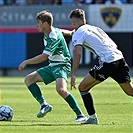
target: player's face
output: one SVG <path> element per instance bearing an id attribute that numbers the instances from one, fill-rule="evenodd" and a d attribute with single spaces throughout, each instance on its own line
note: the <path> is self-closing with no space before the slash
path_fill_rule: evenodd
<path id="1" fill-rule="evenodd" d="M 76 30 L 81 26 L 85 24 L 86 24 L 86 19 L 75 18 L 71 18 L 72 25 L 75 30 Z"/>
<path id="2" fill-rule="evenodd" d="M 37 29 L 38 27 L 39 32 L 44 32 L 44 22 L 43 24 L 41 20 L 37 20 L 36 23 Z"/>
<path id="3" fill-rule="evenodd" d="M 75 20 L 75 19 L 72 18 L 71 21 L 72 25 L 75 30 L 77 30 L 78 26 L 77 28 L 77 24 Z"/>

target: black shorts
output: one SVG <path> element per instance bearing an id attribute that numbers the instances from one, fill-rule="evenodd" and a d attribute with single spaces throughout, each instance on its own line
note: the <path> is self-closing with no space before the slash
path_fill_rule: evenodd
<path id="1" fill-rule="evenodd" d="M 120 83 L 124 83 L 129 82 L 131 81 L 129 73 L 129 68 L 125 60 L 123 59 L 122 59 L 109 63 L 99 63 L 92 68 L 89 72 L 92 77 L 102 82 L 103 81 L 107 79 L 109 77 L 113 78 L 116 82 Z"/>

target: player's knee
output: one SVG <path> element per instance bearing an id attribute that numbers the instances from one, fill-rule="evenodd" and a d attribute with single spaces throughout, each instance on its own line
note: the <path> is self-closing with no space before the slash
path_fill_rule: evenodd
<path id="1" fill-rule="evenodd" d="M 80 84 L 79 83 L 78 90 L 80 91 L 84 91 L 84 87 Z"/>
<path id="2" fill-rule="evenodd" d="M 32 75 L 31 76 L 30 74 L 26 76 L 24 81 L 25 81 L 26 86 L 28 86 L 32 84 L 33 82 L 34 84 L 34 80 L 32 79 L 34 79 Z"/>
<path id="3" fill-rule="evenodd" d="M 81 84 L 78 86 L 79 91 L 88 91 L 92 88 L 90 86 L 86 86 Z"/>
<path id="4" fill-rule="evenodd" d="M 58 94 L 62 95 L 64 92 L 65 91 L 61 89 L 57 89 Z"/>
<path id="5" fill-rule="evenodd" d="M 66 90 L 62 89 L 57 89 L 56 92 L 57 90 L 58 94 L 64 98 L 68 95 L 68 92 Z"/>

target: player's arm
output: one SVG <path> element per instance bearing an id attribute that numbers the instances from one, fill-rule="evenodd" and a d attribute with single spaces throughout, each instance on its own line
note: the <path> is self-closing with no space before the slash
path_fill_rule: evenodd
<path id="1" fill-rule="evenodd" d="M 63 35 L 70 36 L 72 36 L 74 34 L 75 30 L 76 29 L 72 30 L 61 29 Z"/>
<path id="2" fill-rule="evenodd" d="M 36 64 L 46 61 L 48 59 L 48 55 L 43 53 L 30 59 L 28 59 L 24 61 L 20 64 L 18 68 L 20 71 L 24 70 L 25 66 L 32 64 Z"/>
<path id="3" fill-rule="evenodd" d="M 76 45 L 74 48 L 73 61 L 72 69 L 71 78 L 71 90 L 73 86 L 75 88 L 76 88 L 75 83 L 76 73 L 78 69 L 80 63 L 80 59 L 82 54 L 82 46 L 80 45 Z"/>

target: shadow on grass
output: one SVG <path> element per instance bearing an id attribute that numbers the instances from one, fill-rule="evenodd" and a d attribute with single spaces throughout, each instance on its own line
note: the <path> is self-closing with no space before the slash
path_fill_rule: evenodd
<path id="1" fill-rule="evenodd" d="M 43 121 L 38 120 L 40 121 L 36 120 L 14 120 L 10 121 L 0 121 L 0 127 L 9 126 L 58 126 L 56 127 L 61 126 L 73 126 L 82 125 L 79 123 L 74 122 L 76 123 L 67 123 L 69 124 L 65 123 L 61 124 L 63 123 L 55 123 L 57 122 L 53 123 L 47 123 L 42 120 Z"/>
<path id="2" fill-rule="evenodd" d="M 83 125 L 81 126 L 86 125 L 88 124 L 73 123 L 67 123 L 69 124 L 65 123 L 61 124 L 63 123 L 44 123 L 44 121 L 40 121 L 34 120 L 30 121 L 32 120 L 15 120 L 13 121 L 8 122 L 10 121 L 0 121 L 0 127 L 4 127 L 8 126 L 12 127 L 13 125 L 13 127 L 17 126 L 15 127 L 19 126 L 17 127 L 22 126 L 27 126 L 31 127 L 29 126 L 33 127 L 31 126 L 35 127 L 38 126 L 43 127 L 47 127 L 56 126 L 54 127 L 67 126 L 65 127 L 70 126 L 79 126 Z M 99 126 L 99 125 L 102 126 L 100 125 L 105 126 L 114 126 L 118 125 L 116 126 L 122 125 L 117 123 L 112 122 L 110 123 L 106 124 L 108 123 L 102 123 L 98 125 L 92 124 L 89 124 L 89 127 L 91 125 L 95 126 Z M 128 124 L 125 126 L 130 126 L 133 124 Z M 124 123 L 123 125 L 125 125 Z"/>
<path id="3" fill-rule="evenodd" d="M 49 124 L 9 124 L 3 123 L 5 124 L 0 124 L 0 128 L 1 127 L 9 126 L 7 127 L 12 126 L 27 126 L 25 127 L 29 126 L 33 127 L 31 126 L 35 127 L 34 126 L 36 127 L 37 126 L 44 126 L 42 127 L 47 126 L 45 127 L 49 126 L 47 127 L 53 126 L 57 127 L 64 126 L 80 126 L 82 124 L 51 124 L 53 123 Z"/>

